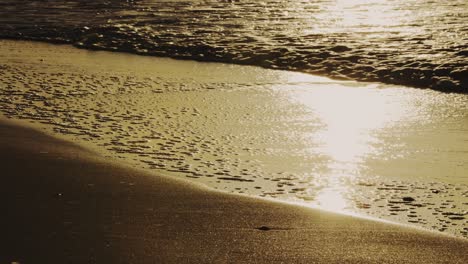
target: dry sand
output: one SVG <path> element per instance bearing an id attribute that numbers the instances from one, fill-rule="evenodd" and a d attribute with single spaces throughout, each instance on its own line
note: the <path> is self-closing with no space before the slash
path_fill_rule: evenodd
<path id="1" fill-rule="evenodd" d="M 0 157 L 2 164 L 2 178 L 0 204 L 3 214 L 0 221 L 1 242 L 0 263 L 10 263 L 14 261 L 21 263 L 467 263 L 468 241 L 397 225 L 334 214 L 302 207 L 210 191 L 184 182 L 162 177 L 157 177 L 112 163 L 74 144 L 53 138 L 35 130 L 3 121 L 0 126 Z"/>

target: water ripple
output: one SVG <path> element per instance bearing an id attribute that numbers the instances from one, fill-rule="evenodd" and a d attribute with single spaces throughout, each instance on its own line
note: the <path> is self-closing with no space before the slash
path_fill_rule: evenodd
<path id="1" fill-rule="evenodd" d="M 285 1 L 281 0 L 249 1 L 154 1 L 150 0 L 132 1 L 107 0 L 89 1 L 81 0 L 61 1 L 57 0 L 37 1 L 6 0 L 0 3 L 0 37 L 66 42 L 83 48 L 113 50 L 186 59 L 256 65 L 269 68 L 277 68 L 324 75 L 338 79 L 351 79 L 399 84 L 445 91 L 466 93 L 468 89 L 468 3 L 463 0 L 434 1 L 422 0 L 353 0 Z"/>

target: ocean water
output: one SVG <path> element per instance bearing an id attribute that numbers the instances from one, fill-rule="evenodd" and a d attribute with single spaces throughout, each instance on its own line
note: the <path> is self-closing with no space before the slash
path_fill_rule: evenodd
<path id="1" fill-rule="evenodd" d="M 468 2 L 464 0 L 433 1 L 429 0 L 294 0 L 290 1 L 280 0 L 249 1 L 245 0 L 188 1 L 178 0 L 163 1 L 149 0 L 70 0 L 66 1 L 2 0 L 0 4 L 0 37 L 39 40 L 70 43 L 83 48 L 112 50 L 185 59 L 255 65 L 268 68 L 292 70 L 323 75 L 337 79 L 351 79 L 363 81 L 373 81 L 419 87 L 451 92 L 468 93 Z"/>

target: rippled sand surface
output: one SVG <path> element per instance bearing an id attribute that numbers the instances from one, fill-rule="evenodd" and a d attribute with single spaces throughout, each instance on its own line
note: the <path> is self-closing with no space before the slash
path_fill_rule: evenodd
<path id="1" fill-rule="evenodd" d="M 377 84 L 339 81 L 298 73 L 224 64 L 187 62 L 141 56 L 79 50 L 70 47 L 24 42 L 0 41 L 0 109 L 4 116 L 32 121 L 55 135 L 76 141 L 108 156 L 157 173 L 186 178 L 224 191 L 291 201 L 340 212 L 368 215 L 468 237 L 468 96 Z"/>
<path id="2" fill-rule="evenodd" d="M 276 0 L 254 1 L 204 1 L 104 0 L 37 1 L 5 0 L 0 2 L 0 37 L 67 42 L 85 48 L 115 50 L 145 54 L 206 61 L 218 61 L 300 71 L 329 76 L 338 79 L 354 79 L 364 81 L 374 81 L 428 88 L 445 91 L 468 93 L 468 2 L 464 0 L 433 1 L 425 0 L 346 0 L 292 1 Z"/>

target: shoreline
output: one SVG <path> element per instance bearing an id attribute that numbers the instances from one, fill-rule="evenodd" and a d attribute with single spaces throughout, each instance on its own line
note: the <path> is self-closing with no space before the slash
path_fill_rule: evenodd
<path id="1" fill-rule="evenodd" d="M 77 43 L 69 40 L 57 39 L 52 38 L 48 39 L 8 36 L 0 36 L 0 40 L 25 41 L 40 42 L 49 44 L 64 45 L 70 45 L 76 48 L 91 51 L 102 51 L 135 55 L 159 58 L 165 58 L 183 61 L 193 61 L 207 63 L 221 63 L 242 66 L 247 66 L 258 67 L 270 70 L 291 71 L 299 73 L 314 75 L 339 81 L 351 81 L 367 83 L 378 83 L 388 85 L 398 85 L 421 90 L 428 89 L 439 92 L 449 94 L 453 93 L 458 94 L 468 94 L 468 82 L 464 76 L 468 70 L 466 67 L 454 70 L 448 74 L 436 75 L 432 76 L 428 69 L 394 68 L 396 69 L 377 68 L 361 65 L 355 66 L 366 69 L 354 72 L 350 69 L 346 69 L 341 72 L 332 71 L 323 69 L 316 69 L 300 68 L 284 65 L 295 64 L 299 64 L 296 62 L 281 62 L 282 66 L 274 64 L 269 64 L 271 58 L 256 58 L 236 60 L 229 58 L 223 58 L 216 55 L 205 54 L 188 56 L 176 55 L 171 55 L 162 51 L 150 53 L 147 51 L 143 51 L 128 49 L 120 49 L 113 47 L 100 46 L 93 43 L 86 45 L 82 43 Z M 339 65 L 331 63 L 326 67 L 338 67 Z M 446 69 L 437 69 L 439 72 Z M 366 71 L 371 71 L 369 76 Z"/>
<path id="2" fill-rule="evenodd" d="M 121 169 L 131 171 L 149 178 L 157 177 L 169 182 L 180 185 L 187 188 L 229 197 L 237 199 L 245 199 L 267 203 L 277 204 L 315 211 L 333 215 L 359 219 L 366 221 L 375 222 L 400 228 L 413 230 L 416 232 L 429 233 L 434 235 L 468 242 L 468 238 L 454 234 L 426 228 L 408 223 L 400 222 L 352 211 L 337 211 L 332 209 L 322 208 L 319 206 L 302 201 L 292 201 L 274 198 L 275 197 L 264 197 L 251 194 L 229 192 L 208 186 L 200 182 L 190 180 L 190 178 L 176 177 L 169 172 L 160 171 L 156 172 L 147 168 L 140 168 L 131 163 L 124 162 L 112 156 L 108 156 L 98 150 L 99 148 L 93 149 L 88 145 L 79 142 L 71 141 L 66 137 L 59 135 L 54 135 L 48 131 L 47 127 L 30 120 L 16 119 L 6 117 L 0 114 L 0 126 L 8 126 L 19 129 L 29 130 L 33 133 L 38 133 L 42 136 L 50 138 L 52 141 L 57 140 L 58 145 L 63 144 L 67 147 L 77 148 L 82 155 L 75 155 L 76 151 L 72 151 L 73 157 L 87 162 L 103 164 L 107 164 L 106 167 L 117 167 Z M 48 154 L 48 151 L 39 151 L 39 154 Z M 68 155 L 66 152 L 60 152 L 63 154 Z"/>
<path id="3" fill-rule="evenodd" d="M 344 215 L 268 199 L 232 194 L 209 188 L 185 179 L 173 179 L 157 172 L 133 169 L 131 164 L 108 158 L 106 153 L 99 151 L 102 146 L 93 141 L 75 139 L 65 132 L 74 132 L 69 124 L 55 122 L 61 130 L 36 130 L 43 125 L 27 124 L 32 121 L 43 122 L 53 101 L 44 99 L 38 92 L 25 96 L 29 103 L 45 111 L 25 111 L 21 121 L 0 121 L 0 151 L 4 180 L 1 189 L 0 206 L 6 208 L 7 216 L 0 221 L 4 237 L 1 241 L 3 251 L 0 255 L 0 262 L 97 263 L 195 263 L 235 262 L 240 263 L 282 263 L 286 262 L 307 263 L 466 263 L 467 257 L 463 254 L 468 248 L 468 240 L 405 225 Z M 30 63 L 21 67 L 30 67 L 39 60 L 47 69 L 84 61 L 69 61 L 63 58 L 50 61 L 34 51 Z M 161 71 L 180 73 L 181 69 L 171 65 L 167 70 L 163 65 Z M 210 70 L 200 67 L 201 75 L 205 74 L 217 82 L 219 77 L 210 76 Z M 114 63 L 140 63 L 141 61 L 114 60 Z M 84 133 L 85 139 L 93 137 L 97 132 Z M 107 121 L 106 116 L 95 114 L 95 118 Z M 67 115 L 64 120 L 72 120 L 72 116 Z M 86 101 L 76 97 L 80 104 Z M 103 67 L 91 64 L 86 67 Z M 154 69 L 145 70 L 154 74 Z M 53 51 L 58 47 L 47 47 Z M 2 100 L 13 99 L 13 95 Z M 86 57 L 75 57 L 79 60 Z"/>
<path id="4" fill-rule="evenodd" d="M 298 104 L 284 104 L 297 96 L 306 96 L 312 105 L 322 105 L 320 98 L 328 98 L 344 93 L 354 98 L 370 96 L 372 109 L 379 110 L 380 94 L 392 96 L 402 88 L 378 89 L 357 84 L 347 87 L 347 82 L 340 83 L 323 78 L 278 71 L 270 71 L 248 66 L 242 67 L 229 65 L 178 61 L 104 52 L 81 51 L 72 47 L 33 43 L 5 42 L 5 89 L 2 100 L 3 110 L 8 116 L 37 122 L 39 126 L 46 128 L 47 134 L 78 143 L 102 155 L 157 174 L 169 174 L 175 177 L 195 177 L 194 182 L 225 193 L 236 193 L 305 203 L 309 207 L 319 207 L 333 211 L 343 211 L 339 208 L 326 207 L 335 202 L 326 196 L 323 204 L 316 204 L 313 191 L 320 194 L 320 186 L 306 185 L 294 179 L 293 171 L 287 176 L 282 171 L 295 170 L 305 162 L 304 173 L 310 170 L 309 163 L 322 163 L 312 151 L 308 160 L 296 160 L 294 150 L 288 146 L 311 141 L 300 137 L 285 138 L 298 132 L 317 133 L 314 127 L 290 126 L 289 122 L 309 114 L 309 110 Z M 420 227 L 442 231 L 448 228 L 448 233 L 466 236 L 462 218 L 447 222 L 447 217 L 460 218 L 458 211 L 463 211 L 463 188 L 453 191 L 452 185 L 411 182 L 405 185 L 420 193 L 395 193 L 389 184 L 396 185 L 391 178 L 382 183 L 364 177 L 354 185 L 346 186 L 349 190 L 365 195 L 380 188 L 388 190 L 357 201 L 363 204 L 372 204 L 375 211 L 351 209 L 353 214 L 380 218 L 406 225 L 413 223 L 421 203 L 427 204 L 439 214 L 438 207 L 430 205 L 431 199 L 424 200 L 423 194 L 433 196 L 432 189 L 440 190 L 442 198 L 448 194 L 462 197 L 453 205 L 460 209 L 451 210 L 443 203 L 439 208 L 447 208 L 439 218 L 433 217 L 426 223 L 427 217 L 432 211 L 422 212 L 417 216 L 424 220 Z M 280 144 L 287 146 L 276 159 L 263 161 L 269 164 L 281 162 L 286 164 L 277 175 L 256 169 L 265 165 L 259 162 L 249 166 L 238 167 L 239 162 L 248 165 L 254 153 L 243 148 L 263 148 L 269 145 L 246 145 L 245 135 L 252 141 L 263 141 L 263 135 L 274 138 L 268 142 L 273 149 Z M 416 195 L 417 202 L 403 204 L 398 198 Z M 439 97 L 438 93 L 414 91 L 417 100 L 426 95 Z M 383 172 L 398 174 L 401 164 L 396 163 Z M 403 211 L 402 219 L 384 218 L 396 210 Z M 325 111 L 331 111 L 332 122 L 341 122 L 332 108 L 325 107 Z M 336 175 L 327 171 L 316 171 L 326 177 L 335 179 Z M 226 136 L 235 133 L 243 140 L 231 141 Z M 455 100 L 462 104 L 465 98 L 449 97 L 448 105 Z M 360 117 L 364 108 L 357 108 L 358 111 L 346 117 Z M 228 120 L 220 114 L 227 110 L 233 116 Z M 194 122 L 204 124 L 208 121 L 216 125 L 194 126 Z M 340 193 L 332 193 L 331 199 L 341 199 Z M 336 137 L 328 142 L 334 151 Z M 283 115 L 291 111 L 299 113 L 293 117 Z M 405 206 L 412 214 L 405 220 Z M 342 107 L 348 114 L 353 105 Z M 378 205 L 390 211 L 376 211 Z M 243 118 L 253 113 L 259 118 Z M 260 109 L 269 109 L 269 115 L 265 115 Z M 234 130 L 241 125 L 251 129 Z M 244 153 L 244 158 L 238 161 L 238 153 Z M 267 133 L 279 129 L 282 133 Z M 368 199 L 380 198 L 380 203 Z M 462 161 L 464 156 L 456 156 Z M 399 186 L 405 183 L 396 181 Z M 362 123 L 359 119 L 352 122 Z"/>
<path id="5" fill-rule="evenodd" d="M 249 262 L 265 263 L 269 262 L 322 263 L 465 263 L 467 259 L 468 241 L 418 229 L 374 221 L 276 202 L 215 192 L 165 177 L 151 175 L 115 164 L 71 143 L 53 138 L 35 130 L 9 122 L 0 121 L 1 157 L 4 175 L 1 202 L 8 213 L 2 220 L 2 261 L 24 263 L 45 261 L 49 263 L 116 262 L 152 263 L 156 261 L 167 263 L 220 262 Z"/>

